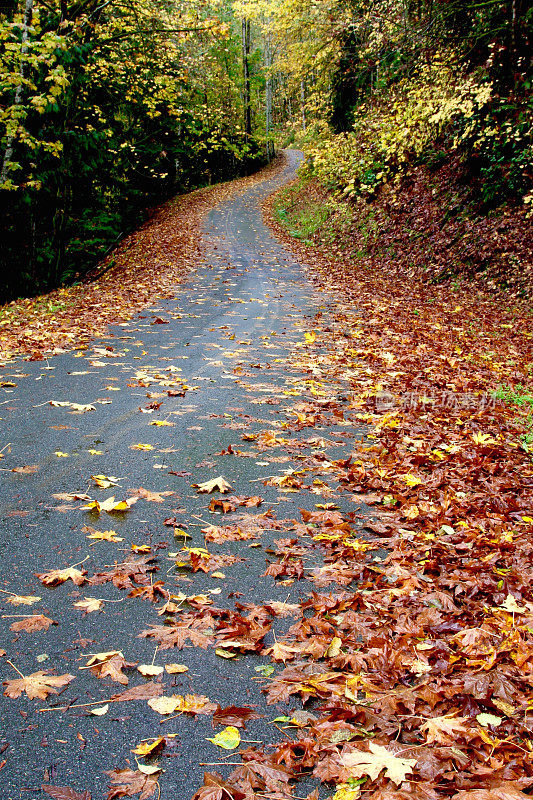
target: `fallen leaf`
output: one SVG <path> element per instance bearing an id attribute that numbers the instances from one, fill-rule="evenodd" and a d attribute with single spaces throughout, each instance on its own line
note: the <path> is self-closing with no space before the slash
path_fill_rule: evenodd
<path id="1" fill-rule="evenodd" d="M 245 800 L 249 794 L 245 795 L 238 787 L 233 784 L 226 783 L 218 773 L 206 773 L 204 775 L 204 785 L 199 789 L 195 793 L 191 800 Z"/>
<path id="2" fill-rule="evenodd" d="M 503 604 L 499 607 L 511 613 L 515 613 L 522 614 L 526 612 L 527 608 L 519 605 L 513 595 L 508 594 Z"/>
<path id="3" fill-rule="evenodd" d="M 532 796 L 521 791 L 519 787 L 510 782 L 502 782 L 493 786 L 494 788 L 462 790 L 452 796 L 451 800 L 530 800 Z"/>
<path id="4" fill-rule="evenodd" d="M 143 775 L 139 770 L 124 769 L 126 770 L 115 770 L 107 772 L 111 779 L 111 783 L 112 787 L 107 796 L 107 800 L 111 800 L 122 797 L 131 797 L 137 794 L 140 795 L 139 800 L 147 800 L 153 796 L 158 790 L 158 781 L 152 776 Z"/>
<path id="5" fill-rule="evenodd" d="M 159 493 L 150 491 L 141 487 L 135 491 L 135 496 L 146 500 L 150 502 L 163 503 L 166 496 L 171 496 L 175 493 L 171 491 L 164 491 Z"/>
<path id="6" fill-rule="evenodd" d="M 94 405 L 88 404 L 81 404 L 63 401 L 50 401 L 50 405 L 56 407 L 67 407 L 71 408 L 73 413 L 85 413 L 89 411 L 95 411 L 96 409 Z"/>
<path id="7" fill-rule="evenodd" d="M 225 493 L 231 490 L 231 485 L 225 480 L 223 476 L 217 476 L 219 477 L 197 484 L 192 484 L 193 488 L 196 488 L 198 493 L 210 493 L 217 491 Z"/>
<path id="8" fill-rule="evenodd" d="M 154 699 L 149 699 L 148 704 L 152 709 L 161 715 L 165 715 L 173 713 L 177 710 L 179 705 L 178 698 L 180 696 L 162 696 Z"/>
<path id="9" fill-rule="evenodd" d="M 30 606 L 41 600 L 41 597 L 35 596 L 12 595 L 6 598 L 7 602 L 13 605 L 26 605 Z"/>
<path id="10" fill-rule="evenodd" d="M 47 630 L 52 625 L 57 625 L 57 622 L 41 614 L 35 615 L 28 616 L 15 622 L 10 626 L 10 630 L 16 632 L 21 631 L 32 632 L 42 630 Z"/>
<path id="11" fill-rule="evenodd" d="M 338 784 L 336 788 L 335 794 L 333 795 L 332 800 L 359 800 L 360 796 L 360 786 L 351 787 L 349 784 Z M 388 800 L 394 800 L 394 793 L 388 793 L 389 796 Z M 387 800 L 386 795 L 382 796 L 381 800 Z M 320 800 L 318 794 L 316 796 L 316 800 Z M 311 794 L 307 800 L 311 800 L 312 796 Z M 397 800 L 402 800 L 399 796 Z"/>
<path id="12" fill-rule="evenodd" d="M 11 471 L 18 474 L 33 474 L 39 469 L 39 465 L 26 465 L 28 466 L 16 467 L 11 470 Z"/>
<path id="13" fill-rule="evenodd" d="M 95 716 L 104 716 L 102 715 L 108 714 L 107 713 L 109 709 L 109 704 L 105 704 L 104 706 L 89 709 L 88 713 Z"/>
<path id="14" fill-rule="evenodd" d="M 81 529 L 85 532 L 90 531 L 86 538 L 93 540 L 116 542 L 124 541 L 124 537 L 119 537 L 114 530 L 99 531 L 88 526 L 85 526 Z"/>
<path id="15" fill-rule="evenodd" d="M 137 765 L 138 769 L 142 774 L 147 775 L 155 775 L 161 772 L 161 767 L 155 765 L 151 766 L 139 764 L 137 760 Z"/>
<path id="16" fill-rule="evenodd" d="M 217 704 L 211 702 L 208 697 L 189 694 L 184 696 L 180 695 L 164 696 L 148 701 L 148 705 L 154 710 L 163 715 L 177 712 L 195 714 L 210 714 L 217 708 Z"/>
<path id="17" fill-rule="evenodd" d="M 81 793 L 74 790 L 69 787 L 52 786 L 48 785 L 42 785 L 41 790 L 49 795 L 56 800 L 91 800 L 91 795 L 87 790 Z"/>
<path id="18" fill-rule="evenodd" d="M 6 688 L 3 694 L 11 698 L 18 698 L 24 691 L 30 699 L 45 699 L 50 694 L 58 694 L 58 689 L 65 686 L 73 680 L 74 676 L 69 674 L 65 674 L 58 676 L 50 675 L 48 671 L 39 671 L 21 678 L 4 682 Z"/>
<path id="19" fill-rule="evenodd" d="M 63 569 L 53 570 L 46 573 L 36 574 L 36 576 L 44 585 L 52 587 L 62 584 L 68 580 L 71 580 L 75 585 L 80 586 L 86 582 L 86 570 L 81 571 L 72 567 Z"/>
<path id="20" fill-rule="evenodd" d="M 138 756 L 148 757 L 156 753 L 161 751 L 165 745 L 165 740 L 163 736 L 161 736 L 150 742 L 142 742 L 134 749 L 130 751 Z"/>
<path id="21" fill-rule="evenodd" d="M 229 706 L 222 709 L 219 705 L 213 714 L 213 724 L 229 725 L 239 728 L 244 728 L 247 721 L 252 720 L 263 718 L 263 715 L 257 713 L 251 708 L 247 707 Z"/>
<path id="22" fill-rule="evenodd" d="M 55 493 L 52 495 L 55 499 L 68 501 L 85 500 L 91 500 L 90 496 L 85 493 L 81 492 L 72 492 L 68 493 Z"/>
<path id="23" fill-rule="evenodd" d="M 222 648 L 216 648 L 215 650 L 215 654 L 221 658 L 230 659 L 234 658 L 238 656 L 238 653 Z"/>
<path id="24" fill-rule="evenodd" d="M 358 778 L 368 775 L 371 780 L 376 780 L 381 772 L 385 769 L 385 776 L 398 785 L 406 779 L 407 774 L 411 773 L 413 768 L 417 763 L 417 759 L 409 759 L 400 757 L 385 748 L 373 742 L 368 742 L 369 752 L 355 750 L 343 755 L 341 759 L 343 765 L 347 770 L 351 777 Z"/>
<path id="25" fill-rule="evenodd" d="M 121 701 L 121 702 L 137 700 L 149 700 L 161 696 L 163 692 L 163 687 L 162 683 L 151 681 L 153 682 L 146 683 L 127 689 L 120 693 L 112 696 L 112 701 Z"/>
<path id="26" fill-rule="evenodd" d="M 160 675 L 164 672 L 164 667 L 152 665 L 148 665 L 139 665 L 137 668 L 138 672 L 145 677 L 152 677 Z"/>
<path id="27" fill-rule="evenodd" d="M 81 508 L 84 510 L 90 510 L 99 513 L 103 511 L 108 513 L 125 512 L 129 510 L 138 500 L 138 498 L 130 498 L 120 501 L 116 501 L 115 496 L 113 496 L 102 502 L 94 500 Z"/>
<path id="28" fill-rule="evenodd" d="M 98 611 L 102 611 L 103 609 L 104 600 L 90 597 L 85 597 L 84 600 L 74 603 L 74 607 L 78 608 L 84 611 L 86 614 Z"/>
<path id="29" fill-rule="evenodd" d="M 497 727 L 502 723 L 503 719 L 495 715 L 488 713 L 481 713 L 476 716 L 477 721 L 484 727 L 493 726 Z"/>
<path id="30" fill-rule="evenodd" d="M 112 476 L 106 476 L 102 474 L 98 474 L 94 475 L 90 475 L 95 484 L 100 488 L 106 489 L 116 485 L 120 479 L 116 477 Z"/>
<path id="31" fill-rule="evenodd" d="M 207 737 L 207 740 L 219 747 L 226 750 L 233 750 L 239 746 L 241 739 L 238 728 L 234 726 L 228 726 L 213 737 Z"/>
<path id="32" fill-rule="evenodd" d="M 453 715 L 445 715 L 445 716 L 430 718 L 422 725 L 421 730 L 426 733 L 428 745 L 435 742 L 446 745 L 451 744 L 456 740 L 458 735 L 467 733 L 468 729 L 464 724 L 469 720 L 465 717 L 457 717 Z"/>
<path id="33" fill-rule="evenodd" d="M 126 662 L 126 661 L 121 651 L 109 651 L 92 655 L 86 665 L 95 676 L 99 678 L 109 677 L 110 679 L 123 685 L 127 685 L 129 681 L 128 677 L 124 674 L 123 670 L 127 668 L 132 668 L 136 666 L 138 662 Z"/>
<path id="34" fill-rule="evenodd" d="M 342 640 L 338 637 L 334 637 L 331 641 L 325 654 L 326 658 L 334 658 L 338 656 L 341 652 Z"/>

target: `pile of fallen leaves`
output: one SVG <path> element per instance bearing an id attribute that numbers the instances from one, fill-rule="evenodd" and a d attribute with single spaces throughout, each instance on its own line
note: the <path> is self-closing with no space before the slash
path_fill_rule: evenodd
<path id="1" fill-rule="evenodd" d="M 118 650 L 85 654 L 77 676 L 40 670 L 25 676 L 11 659 L 7 662 L 19 675 L 3 682 L 9 703 L 23 697 L 50 702 L 45 708 L 104 717 L 113 703 L 143 703 L 155 735 L 133 749 L 137 766 L 110 770 L 108 798 L 158 796 L 165 777 L 160 755 L 172 757 L 177 733 L 161 733 L 160 723 L 181 715 L 210 717 L 216 733 L 207 740 L 233 755 L 216 763 L 229 774 L 208 771 L 193 800 L 288 800 L 310 792 L 300 786 L 322 784 L 305 799 L 363 800 L 528 800 L 533 786 L 533 591 L 533 465 L 525 437 L 527 419 L 522 407 L 509 405 L 499 387 L 525 386 L 531 371 L 531 320 L 517 310 L 502 308 L 481 292 L 458 295 L 446 289 L 404 284 L 389 275 L 369 270 L 355 274 L 315 249 L 297 246 L 278 228 L 278 235 L 296 250 L 328 302 L 283 364 L 288 388 L 271 387 L 251 402 L 273 404 L 279 413 L 264 430 L 250 430 L 251 416 L 242 413 L 242 422 L 223 414 L 223 426 L 240 432 L 240 440 L 215 455 L 227 460 L 262 457 L 278 472 L 261 479 L 291 503 L 290 519 L 275 515 L 286 503 L 266 508 L 260 495 L 239 494 L 223 474 L 190 485 L 214 515 L 201 529 L 205 546 L 197 546 L 173 515 L 162 520 L 184 545 L 168 555 L 165 546 L 135 545 L 101 568 L 82 563 L 50 569 L 35 576 L 46 592 L 75 586 L 77 613 L 100 615 L 110 600 L 91 596 L 100 586 L 113 587 L 129 602 L 151 603 L 151 618 L 134 635 L 158 646 L 151 664 L 140 664 Z M 173 677 L 189 670 L 173 653 L 192 647 L 226 660 L 263 657 L 255 667 L 270 705 L 285 704 L 286 714 L 269 720 L 282 728 L 283 740 L 266 747 L 255 736 L 244 743 L 240 732 L 260 716 L 251 706 L 232 705 L 224 708 L 205 694 L 173 693 Z M 255 547 L 265 533 L 275 532 L 264 575 L 283 588 L 305 579 L 300 599 L 259 601 L 239 593 L 238 571 L 246 558 L 223 550 L 232 541 Z M 95 515 L 135 514 L 136 503 L 162 503 L 175 492 L 130 488 L 127 500 L 116 476 L 90 475 L 95 487 L 118 493 L 103 501 L 83 492 L 54 494 L 54 498 Z M 84 677 L 120 684 L 107 698 L 82 703 L 54 696 L 84 684 Z M 230 609 L 217 605 L 221 587 L 193 590 L 193 576 L 221 579 L 235 563 L 235 589 Z M 14 633 L 46 631 L 58 623 L 35 608 L 9 625 Z M 43 791 L 60 800 L 90 800 L 88 793 L 44 784 Z M 82 529 L 91 543 L 124 541 L 115 530 Z M 42 597 L 5 592 L 11 605 L 35 606 Z M 245 392 L 254 390 L 242 361 L 233 370 Z M 183 379 L 161 380 L 161 388 L 182 397 Z M 136 386 L 148 388 L 162 375 L 138 371 Z M 93 406 L 51 401 L 71 413 L 90 413 Z M 152 403 L 138 413 L 156 412 L 162 403 Z M 140 443 L 130 447 L 141 453 L 154 447 Z M 129 685 L 139 673 L 147 682 Z M 150 400 L 164 397 L 149 391 Z"/>
<path id="2" fill-rule="evenodd" d="M 0 308 L 0 360 L 16 355 L 25 355 L 34 360 L 78 346 L 105 334 L 107 326 L 129 320 L 142 309 L 160 299 L 175 296 L 176 286 L 192 273 L 202 258 L 199 242 L 202 222 L 209 211 L 220 202 L 262 180 L 281 169 L 284 162 L 282 156 L 269 167 L 249 177 L 199 190 L 173 199 L 153 211 L 150 219 L 138 230 L 129 235 L 82 283 L 33 298 L 15 300 Z"/>
<path id="3" fill-rule="evenodd" d="M 271 225 L 307 266 L 310 278 L 335 294 L 334 322 L 315 319 L 317 352 L 312 373 L 326 390 L 340 378 L 350 386 L 348 403 L 337 402 L 338 414 L 354 415 L 368 426 L 368 436 L 347 458 L 332 465 L 343 490 L 374 507 L 377 520 L 355 539 L 339 514 L 323 512 L 303 518 L 309 533 L 322 538 L 327 557 L 320 586 L 329 587 L 300 606 L 302 615 L 280 644 L 280 660 L 291 662 L 267 687 L 272 701 L 293 697 L 320 702 L 317 720 L 297 729 L 296 740 L 278 746 L 275 758 L 293 772 L 307 773 L 337 784 L 336 800 L 364 797 L 373 800 L 452 797 L 456 800 L 525 800 L 533 783 L 533 589 L 533 460 L 524 438 L 525 412 L 498 399 L 497 388 L 526 385 L 531 373 L 532 318 L 516 309 L 505 308 L 479 290 L 461 293 L 402 281 L 382 271 L 354 270 L 316 250 L 294 242 L 266 211 Z"/>
<path id="4" fill-rule="evenodd" d="M 351 202 L 333 195 L 316 180 L 298 181 L 290 189 L 287 196 L 279 198 L 290 223 L 298 223 L 298 216 L 321 222 L 304 232 L 314 244 L 338 255 L 355 269 L 365 269 L 365 265 L 407 281 L 422 280 L 426 283 L 459 285 L 464 292 L 476 286 L 500 297 L 504 303 L 513 302 L 531 303 L 533 295 L 533 244 L 531 219 L 525 206 L 503 206 L 489 213 L 473 200 L 473 196 L 480 196 L 480 191 L 475 192 L 458 159 L 447 159 L 438 170 L 421 165 L 413 166 L 401 180 L 384 185 L 370 203 L 367 198 Z"/>

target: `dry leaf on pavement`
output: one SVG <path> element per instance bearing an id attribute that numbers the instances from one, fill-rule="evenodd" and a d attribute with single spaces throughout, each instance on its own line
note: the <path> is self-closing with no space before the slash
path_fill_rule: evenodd
<path id="1" fill-rule="evenodd" d="M 39 671 L 18 679 L 3 682 L 5 686 L 4 695 L 13 698 L 19 698 L 24 691 L 30 699 L 45 699 L 50 694 L 57 694 L 59 689 L 65 686 L 73 680 L 75 676 L 68 674 L 64 674 L 59 676 L 51 675 L 49 671 Z"/>

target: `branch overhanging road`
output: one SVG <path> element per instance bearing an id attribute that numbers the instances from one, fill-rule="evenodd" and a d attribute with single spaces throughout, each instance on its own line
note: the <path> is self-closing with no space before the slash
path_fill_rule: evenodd
<path id="1" fill-rule="evenodd" d="M 300 265 L 273 237 L 262 221 L 260 203 L 275 187 L 292 177 L 300 156 L 291 152 L 281 175 L 257 185 L 212 210 L 205 228 L 206 261 L 177 292 L 175 300 L 162 302 L 84 349 L 55 357 L 49 362 L 17 362 L 9 371 L 14 385 L 2 388 L 2 444 L 11 444 L 0 465 L 4 469 L 0 493 L 1 535 L 2 680 L 9 681 L 44 670 L 75 678 L 43 699 L 2 697 L 0 776 L 2 800 L 45 797 L 41 786 L 65 786 L 105 799 L 111 782 L 105 771 L 137 769 L 137 764 L 158 764 L 163 771 L 157 774 L 162 799 L 188 800 L 202 783 L 204 771 L 229 771 L 215 764 L 240 761 L 206 739 L 221 730 L 208 714 L 158 714 L 144 699 L 112 702 L 102 718 L 88 713 L 130 687 L 162 682 L 164 696 L 198 694 L 221 706 L 252 707 L 261 717 L 241 727 L 242 747 L 265 747 L 284 738 L 272 720 L 299 706 L 297 701 L 267 705 L 258 668 L 272 661 L 259 651 L 273 645 L 295 619 L 288 615 L 257 619 L 267 632 L 255 651 L 220 641 L 220 615 L 213 631 L 212 608 L 236 610 L 236 605 L 301 602 L 315 587 L 306 577 L 321 564 L 320 553 L 311 546 L 285 545 L 303 565 L 305 576 L 264 574 L 268 563 L 276 561 L 276 540 L 297 537 L 287 520 L 301 521 L 300 507 L 311 511 L 332 499 L 346 516 L 356 509 L 349 493 L 337 495 L 335 480 L 313 486 L 313 470 L 300 475 L 307 488 L 289 493 L 264 482 L 302 468 L 306 459 L 338 459 L 349 456 L 353 440 L 363 434 L 344 420 L 294 428 L 282 426 L 296 415 L 285 410 L 320 395 L 313 380 L 312 319 L 318 312 L 327 318 L 329 301 L 312 287 Z M 214 604 L 181 605 L 177 614 L 195 612 L 192 627 L 210 638 L 210 645 L 165 649 L 153 638 L 139 638 L 139 633 L 165 621 L 158 612 L 171 594 L 204 595 Z M 168 554 L 206 546 L 202 530 L 208 526 L 239 526 L 256 538 L 207 544 L 210 553 L 223 558 L 208 572 L 177 567 Z M 126 662 L 162 666 L 179 662 L 189 671 L 144 678 L 133 666 L 123 668 L 128 684 L 100 677 L 86 666 L 92 654 L 121 651 Z M 128 580 L 137 589 L 163 582 L 154 602 L 139 596 L 131 597 L 127 577 L 122 589 L 110 580 L 89 581 L 130 558 L 156 559 Z M 230 496 L 262 498 L 262 504 L 223 514 L 208 510 L 212 498 L 223 501 Z M 85 577 L 80 587 L 70 579 L 50 589 L 35 576 L 74 565 Z M 118 501 L 138 497 L 129 510 L 109 514 L 82 509 L 93 500 L 102 502 L 112 496 Z M 151 760 L 130 753 L 141 741 L 167 736 L 164 750 Z M 42 615 L 56 622 L 44 630 L 10 630 L 25 615 Z M 229 493 L 199 494 L 193 486 L 221 475 L 232 485 Z M 104 600 L 101 610 L 88 613 L 73 605 L 87 597 Z M 89 538 L 88 529 L 116 532 L 115 542 Z M 92 474 L 118 478 L 107 489 L 96 487 Z M 34 605 L 12 604 L 13 595 L 41 597 Z M 49 401 L 95 406 L 90 410 L 53 404 Z M 173 529 L 186 530 L 192 539 L 174 538 Z M 312 790 L 318 781 L 312 778 L 297 794 Z M 218 647 L 237 655 L 226 659 L 215 652 Z M 9 470 L 21 465 L 31 468 L 20 475 Z M 335 389 L 342 403 L 342 384 Z"/>

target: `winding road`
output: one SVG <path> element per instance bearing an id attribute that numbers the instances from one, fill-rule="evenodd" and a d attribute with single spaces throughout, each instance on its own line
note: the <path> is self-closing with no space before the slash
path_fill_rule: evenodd
<path id="1" fill-rule="evenodd" d="M 282 173 L 219 205 L 209 216 L 204 229 L 206 260 L 170 300 L 161 302 L 84 349 L 53 357 L 49 362 L 13 361 L 3 372 L 0 402 L 2 462 L 0 557 L 2 680 L 7 683 L 42 670 L 75 678 L 45 699 L 3 696 L 0 733 L 1 800 L 31 800 L 48 797 L 41 786 L 67 787 L 91 800 L 107 798 L 111 779 L 105 772 L 156 764 L 163 770 L 157 774 L 162 800 L 189 800 L 202 783 L 205 770 L 226 775 L 238 757 L 208 741 L 225 726 L 213 726 L 212 714 L 160 714 L 143 699 L 107 702 L 128 688 L 161 682 L 164 696 L 195 694 L 223 707 L 252 707 L 260 716 L 239 729 L 243 746 L 262 748 L 287 736 L 273 720 L 298 704 L 267 704 L 261 688 L 272 661 L 261 650 L 271 646 L 295 619 L 271 613 L 264 638 L 253 650 L 221 643 L 220 628 L 193 626 L 212 641 L 207 648 L 187 641 L 183 649 L 166 649 L 153 638 L 138 638 L 142 631 L 165 622 L 160 611 L 169 598 L 180 607 L 176 615 L 215 608 L 248 614 L 273 602 L 292 604 L 315 589 L 307 576 L 322 563 L 312 546 L 301 556 L 304 576 L 264 574 L 269 563 L 276 562 L 276 540 L 288 538 L 301 519 L 299 508 L 312 510 L 331 499 L 346 513 L 354 510 L 349 495 L 305 475 L 301 491 L 264 483 L 299 470 L 306 459 L 336 459 L 348 455 L 356 428 L 333 422 L 285 427 L 296 418 L 295 406 L 320 398 L 320 348 L 310 348 L 314 315 L 326 316 L 333 299 L 314 289 L 304 270 L 275 239 L 262 220 L 260 201 L 293 175 L 301 156 L 290 150 Z M 125 666 L 121 683 L 86 667 L 93 654 L 121 652 L 127 664 L 185 665 L 188 672 L 143 677 L 134 666 Z M 195 557 L 181 547 L 206 548 L 202 528 L 233 526 L 251 538 L 207 543 L 210 554 L 223 557 L 207 571 L 174 565 Z M 51 588 L 36 576 L 72 566 L 84 576 L 81 586 L 69 579 Z M 208 508 L 211 501 L 261 496 L 261 506 L 242 505 L 226 515 Z M 128 510 L 110 513 L 82 508 L 95 500 L 102 503 L 113 496 L 118 501 L 137 499 Z M 131 753 L 140 742 L 166 736 L 164 749 L 152 760 Z M 198 493 L 194 486 L 222 475 L 232 487 L 228 493 Z M 26 615 L 43 615 L 53 622 L 41 630 L 11 630 Z M 115 565 L 136 560 L 149 571 L 130 569 L 121 586 Z M 86 598 L 105 601 L 88 613 L 75 605 Z M 297 796 L 303 796 L 318 784 L 315 778 L 298 787 Z M 113 529 L 107 540 L 86 537 Z M 92 475 L 102 475 L 106 489 L 95 485 Z M 255 611 L 258 626 L 269 615 Z M 184 606 L 183 595 L 201 598 Z M 42 598 L 30 605 L 19 596 Z M 101 717 L 89 712 L 108 705 Z"/>

